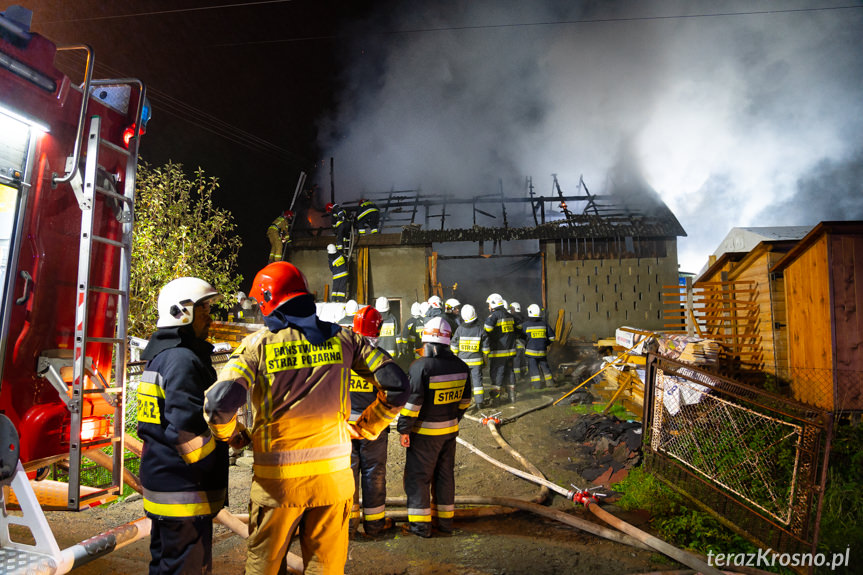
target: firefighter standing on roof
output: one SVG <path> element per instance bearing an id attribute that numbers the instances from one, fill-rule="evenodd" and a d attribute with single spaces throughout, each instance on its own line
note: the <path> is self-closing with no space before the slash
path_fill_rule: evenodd
<path id="1" fill-rule="evenodd" d="M 144 511 L 152 519 L 149 575 L 212 572 L 212 518 L 227 504 L 228 470 L 228 441 L 234 433 L 215 439 L 203 417 L 204 392 L 217 378 L 211 363 L 212 345 L 206 341 L 210 324 L 210 302 L 220 296 L 212 285 L 198 278 L 184 277 L 169 282 L 159 293 L 157 330 L 151 337 L 142 355 L 147 363 L 137 391 L 138 404 L 137 429 L 143 444 L 140 468 Z M 241 425 L 232 444 L 240 449 L 243 445 Z"/>
<path id="2" fill-rule="evenodd" d="M 476 310 L 472 305 L 468 304 L 462 308 L 461 313 L 463 323 L 455 329 L 450 346 L 452 351 L 470 367 L 473 398 L 477 410 L 482 409 L 486 402 L 483 385 L 482 374 L 482 368 L 486 357 L 490 350 L 488 336 L 483 325 L 477 319 Z"/>
<path id="3" fill-rule="evenodd" d="M 471 384 L 468 366 L 450 351 L 451 328 L 443 318 L 435 318 L 427 322 L 423 330 L 423 356 L 412 363 L 409 371 L 411 394 L 399 417 L 397 427 L 400 434 L 400 444 L 407 449 L 404 476 L 404 489 L 407 496 L 408 518 L 408 531 L 424 538 L 430 537 L 433 521 L 441 533 L 448 534 L 453 532 L 455 490 L 454 467 L 458 425 L 471 401 Z"/>
<path id="4" fill-rule="evenodd" d="M 333 302 L 344 302 L 347 296 L 348 268 L 346 259 L 334 244 L 329 244 L 327 248 L 329 268 L 332 274 L 332 284 L 331 297 Z"/>
<path id="5" fill-rule="evenodd" d="M 498 293 L 493 293 L 486 299 L 490 312 L 484 323 L 484 328 L 489 336 L 489 372 L 492 383 L 501 393 L 505 386 L 510 403 L 514 403 L 516 399 L 516 392 L 513 368 L 513 358 L 516 354 L 516 327 L 514 318 L 506 309 L 502 298 Z"/>
<path id="6" fill-rule="evenodd" d="M 344 250 L 351 235 L 351 223 L 348 219 L 348 213 L 338 204 L 328 203 L 325 208 L 326 212 L 332 217 L 332 227 L 337 240 L 335 245 L 338 250 Z"/>
<path id="7" fill-rule="evenodd" d="M 299 535 L 305 569 L 315 557 L 326 574 L 343 574 L 347 557 L 350 513 L 354 489 L 350 467 L 351 438 L 376 438 L 387 427 L 409 393 L 407 377 L 395 362 L 360 336 L 315 316 L 315 301 L 300 270 L 288 262 L 277 262 L 262 269 L 254 279 L 251 294 L 261 302 L 266 327 L 244 338 L 220 373 L 219 381 L 207 390 L 204 410 L 216 438 L 231 437 L 237 424 L 236 411 L 245 401 L 248 389 L 255 416 L 252 431 L 254 461 L 250 500 L 250 530 L 245 574 L 250 575 L 283 573 L 288 544 L 295 533 Z M 348 424 L 350 371 L 373 382 L 382 392 L 353 424 Z"/>
<path id="8" fill-rule="evenodd" d="M 400 332 L 397 318 L 391 313 L 389 301 L 385 296 L 381 296 L 376 299 L 375 308 L 382 316 L 382 323 L 380 331 L 380 337 L 377 345 L 393 357 L 397 357 L 398 349 L 397 340 Z"/>
<path id="9" fill-rule="evenodd" d="M 350 525 L 350 534 L 356 533 L 362 514 L 363 531 L 365 535 L 373 538 L 383 534 L 393 526 L 392 519 L 385 517 L 386 487 L 386 470 L 389 426 L 375 439 L 352 439 L 351 465 L 355 486 Z M 351 408 L 349 422 L 353 423 L 359 419 L 366 408 L 376 400 L 380 392 L 371 382 L 351 371 L 350 396 Z M 367 306 L 358 311 L 354 316 L 353 331 L 364 337 L 370 345 L 377 345 L 382 322 L 381 314 L 374 308 Z M 362 513 L 360 513 L 360 492 L 362 492 Z"/>
<path id="10" fill-rule="evenodd" d="M 531 386 L 535 389 L 546 387 L 552 387 L 554 383 L 551 371 L 547 359 L 547 351 L 548 345 L 555 340 L 555 334 L 552 328 L 541 316 L 540 306 L 533 304 L 528 307 L 528 318 L 523 325 L 523 331 L 526 337 L 526 344 L 525 355 L 527 360 L 528 370 Z"/>
<path id="11" fill-rule="evenodd" d="M 359 235 L 368 233 L 373 234 L 379 232 L 379 219 L 380 215 L 377 206 L 372 201 L 363 199 L 360 204 L 358 210 L 358 214 L 356 220 Z"/>
<path id="12" fill-rule="evenodd" d="M 291 242 L 290 233 L 290 225 L 294 216 L 293 211 L 286 210 L 276 218 L 269 226 L 267 232 L 267 237 L 270 243 L 269 263 L 283 260 L 284 245 Z"/>

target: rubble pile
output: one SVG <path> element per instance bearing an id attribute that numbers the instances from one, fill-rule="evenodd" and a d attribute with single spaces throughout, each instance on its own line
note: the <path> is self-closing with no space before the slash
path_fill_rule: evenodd
<path id="1" fill-rule="evenodd" d="M 564 439 L 577 443 L 575 456 L 571 458 L 572 462 L 568 467 L 579 473 L 583 478 L 597 485 L 609 486 L 622 480 L 627 476 L 630 469 L 640 464 L 642 456 L 642 423 L 621 420 L 613 416 L 595 413 L 579 416 L 572 426 L 560 432 Z"/>

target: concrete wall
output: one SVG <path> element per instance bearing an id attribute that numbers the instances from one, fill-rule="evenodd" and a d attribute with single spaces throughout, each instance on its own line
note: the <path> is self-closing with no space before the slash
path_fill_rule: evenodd
<path id="1" fill-rule="evenodd" d="M 613 337 L 618 327 L 628 326 L 649 330 L 661 330 L 663 326 L 662 286 L 678 285 L 677 247 L 676 239 L 666 241 L 666 255 L 662 257 L 566 260 L 558 261 L 555 254 L 554 243 L 544 243 L 542 248 L 546 255 L 546 288 L 549 321 L 554 322 L 560 309 L 565 310 L 564 321 L 573 323 L 570 337 L 593 339 Z"/>

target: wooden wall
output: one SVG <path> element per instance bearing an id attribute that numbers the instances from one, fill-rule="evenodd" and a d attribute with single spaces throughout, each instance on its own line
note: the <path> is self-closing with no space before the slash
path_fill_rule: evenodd
<path id="1" fill-rule="evenodd" d="M 833 343 L 831 314 L 830 273 L 828 262 L 828 236 L 822 236 L 785 269 L 784 274 L 786 293 L 789 365 L 793 372 L 792 393 L 795 399 L 830 410 L 833 409 L 833 384 L 816 375 L 833 369 Z"/>
<path id="2" fill-rule="evenodd" d="M 828 235 L 831 249 L 832 295 L 832 312 L 835 336 L 835 358 L 834 362 L 836 403 L 839 409 L 863 409 L 863 314 L 859 313 L 863 310 L 863 235 L 837 235 Z"/>

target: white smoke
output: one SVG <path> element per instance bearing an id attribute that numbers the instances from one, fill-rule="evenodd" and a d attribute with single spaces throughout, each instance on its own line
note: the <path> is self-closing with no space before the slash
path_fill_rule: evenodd
<path id="1" fill-rule="evenodd" d="M 469 1 L 395 3 L 350 31 L 339 109 L 321 125 L 320 144 L 326 157 L 334 157 L 337 193 L 342 200 L 358 198 L 364 191 L 421 188 L 424 192 L 474 196 L 498 191 L 501 181 L 507 196 L 524 194 L 524 176 L 531 176 L 538 193 L 550 196 L 555 172 L 565 193 L 576 193 L 580 174 L 593 193 L 604 193 L 610 171 L 624 163 L 660 194 L 689 234 L 679 242 L 681 270 L 698 271 L 732 226 L 809 225 L 825 219 L 863 219 L 863 200 L 859 175 L 863 169 L 863 8 L 802 10 L 811 5 L 798 0 L 769 3 L 770 13 L 742 14 L 769 6 L 744 2 L 541 2 Z"/>

